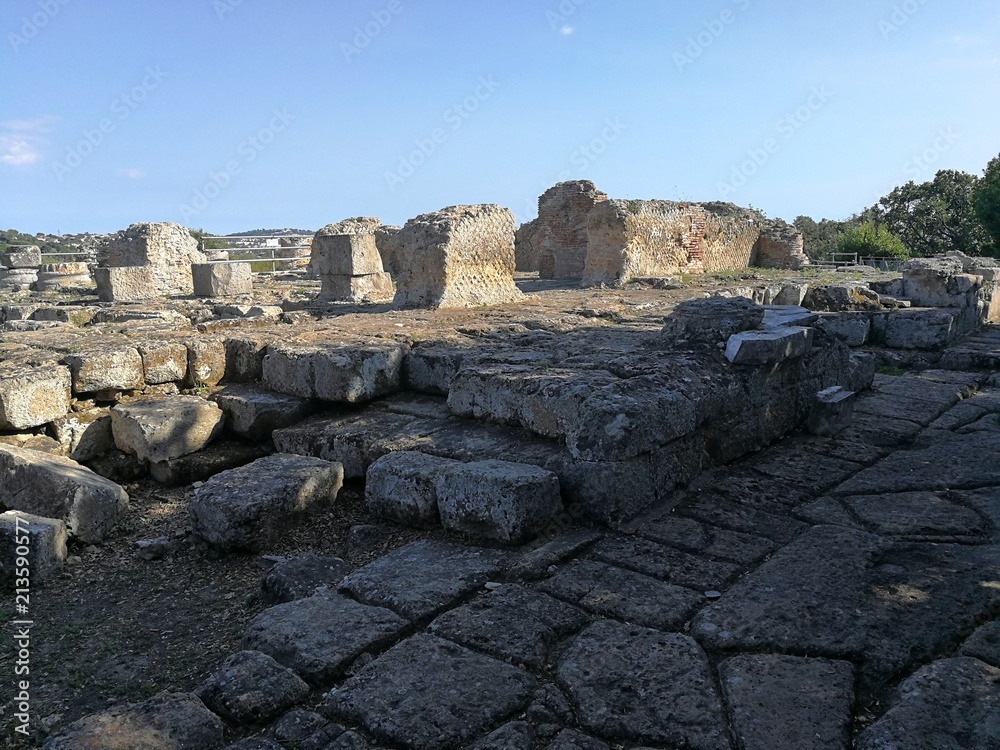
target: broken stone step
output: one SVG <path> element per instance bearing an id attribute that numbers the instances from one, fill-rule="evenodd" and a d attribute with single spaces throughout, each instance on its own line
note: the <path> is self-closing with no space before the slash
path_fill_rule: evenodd
<path id="1" fill-rule="evenodd" d="M 111 411 L 113 433 L 117 447 L 143 461 L 155 463 L 168 461 L 200 451 L 222 431 L 225 416 L 217 405 L 199 397 L 179 395 L 165 398 L 145 399 L 115 406 Z"/>

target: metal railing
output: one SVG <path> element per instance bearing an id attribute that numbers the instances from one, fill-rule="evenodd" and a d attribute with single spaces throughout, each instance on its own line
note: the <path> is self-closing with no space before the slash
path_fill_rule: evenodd
<path id="1" fill-rule="evenodd" d="M 861 256 L 856 253 L 833 253 L 826 257 L 811 261 L 811 266 L 822 268 L 836 268 L 862 266 L 867 266 L 886 271 L 898 271 L 906 260 L 891 256 L 884 257 L 874 256 Z"/>
<path id="2" fill-rule="evenodd" d="M 309 259 L 304 257 L 280 257 L 275 253 L 296 250 L 310 249 L 310 245 L 299 245 L 282 247 L 270 245 L 247 246 L 239 247 L 217 248 L 218 251 L 248 253 L 253 257 L 247 258 L 207 262 L 217 264 L 251 263 L 251 272 L 257 274 L 268 274 L 273 275 L 287 272 L 278 270 L 279 263 L 308 265 Z M 216 240 L 225 242 L 236 241 L 263 241 L 279 239 L 288 239 L 289 235 L 218 236 L 204 235 L 199 244 L 199 249 L 203 252 L 210 252 L 216 248 L 205 249 L 205 240 Z M 270 264 L 270 271 L 255 270 L 253 264 L 264 264 Z"/>
<path id="3" fill-rule="evenodd" d="M 95 254 L 88 252 L 72 252 L 70 253 L 43 253 L 41 257 L 43 264 L 51 262 L 55 263 L 64 262 L 59 260 L 51 261 L 46 259 L 59 258 L 80 258 L 91 259 Z"/>

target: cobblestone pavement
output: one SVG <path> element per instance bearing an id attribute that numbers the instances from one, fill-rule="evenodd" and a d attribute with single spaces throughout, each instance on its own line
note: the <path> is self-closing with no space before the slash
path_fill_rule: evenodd
<path id="1" fill-rule="evenodd" d="M 350 573 L 335 586 L 267 610 L 245 632 L 245 652 L 226 663 L 199 693 L 211 709 L 253 736 L 230 748 L 414 748 L 548 748 L 642 748 L 710 750 L 952 749 L 1000 747 L 1000 386 L 984 372 L 935 370 L 877 378 L 874 390 L 859 400 L 853 426 L 833 439 L 793 436 L 736 464 L 704 474 L 678 495 L 617 531 L 576 529 L 513 551 L 418 540 Z M 954 354 L 954 362 L 988 358 L 1000 337 L 988 331 Z M 50 749 L 77 747 L 55 740 Z"/>

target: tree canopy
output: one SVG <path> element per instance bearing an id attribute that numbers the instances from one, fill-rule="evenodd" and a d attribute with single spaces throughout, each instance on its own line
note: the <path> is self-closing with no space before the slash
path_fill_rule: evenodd
<path id="1" fill-rule="evenodd" d="M 991 237 L 992 245 L 990 254 L 1000 258 L 1000 156 L 996 156 L 988 165 L 975 188 L 973 200 L 976 215 L 986 231 Z"/>

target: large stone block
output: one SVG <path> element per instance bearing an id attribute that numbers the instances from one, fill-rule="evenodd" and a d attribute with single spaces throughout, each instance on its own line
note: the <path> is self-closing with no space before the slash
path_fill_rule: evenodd
<path id="1" fill-rule="evenodd" d="M 314 272 L 321 276 L 362 276 L 376 274 L 382 274 L 384 270 L 374 234 L 331 234 L 329 229 L 325 228 L 317 233 L 313 240 L 311 264 Z"/>
<path id="2" fill-rule="evenodd" d="M 330 301 L 360 303 L 390 302 L 393 298 L 396 290 L 388 273 L 382 272 L 373 274 L 356 276 L 342 275 L 327 275 L 321 276 L 321 291 L 319 299 L 323 301 Z"/>
<path id="3" fill-rule="evenodd" d="M 967 307 L 975 305 L 977 294 L 983 283 L 983 277 L 965 273 L 964 265 L 961 259 L 950 257 L 913 258 L 903 265 L 903 282 L 904 296 L 912 302 L 914 306 L 925 307 Z"/>
<path id="4" fill-rule="evenodd" d="M 63 453 L 75 461 L 85 462 L 103 455 L 115 448 L 109 408 L 97 408 L 80 412 L 71 412 L 60 418 L 53 420 L 50 426 L 51 433 L 60 446 Z"/>
<path id="5" fill-rule="evenodd" d="M 71 537 L 87 543 L 99 542 L 110 532 L 121 506 L 128 501 L 128 496 L 121 487 L 69 459 L 38 452 L 0 445 L 0 505 L 42 517 L 64 521 Z"/>
<path id="6" fill-rule="evenodd" d="M 482 538 L 505 542 L 521 542 L 536 535 L 551 522 L 562 510 L 559 479 L 554 473 L 535 466 L 501 461 L 490 460 L 456 465 L 449 466 L 439 474 L 435 483 L 438 508 L 442 524 L 446 529 Z"/>
<path id="7" fill-rule="evenodd" d="M 280 394 L 264 389 L 251 386 L 229 386 L 212 397 L 226 415 L 228 430 L 242 437 L 252 440 L 267 440 L 274 430 L 290 426 L 300 421 L 314 411 L 314 406 L 310 401 L 294 396 Z"/>
<path id="8" fill-rule="evenodd" d="M 81 353 L 67 355 L 63 361 L 69 366 L 72 376 L 73 393 L 77 394 L 104 391 L 141 389 L 145 382 L 142 359 L 136 347 L 107 347 Z"/>
<path id="9" fill-rule="evenodd" d="M 186 342 L 187 352 L 187 374 L 189 386 L 198 387 L 212 387 L 218 384 L 226 375 L 228 362 L 228 354 L 225 341 L 217 338 L 198 338 Z"/>
<path id="10" fill-rule="evenodd" d="M 71 395 L 71 377 L 69 369 L 61 365 L 49 365 L 42 367 L 20 369 L 12 366 L 0 367 L 0 430 L 24 430 L 39 426 L 64 416 L 69 412 Z"/>
<path id="11" fill-rule="evenodd" d="M 187 229 L 175 223 L 137 223 L 111 236 L 98 253 L 106 267 L 135 266 L 151 266 L 154 285 L 158 296 L 191 294 L 193 290 L 191 265 L 205 263 L 205 255 L 199 251 L 197 242 Z"/>
<path id="12" fill-rule="evenodd" d="M 174 382 L 183 382 L 187 374 L 188 349 L 183 343 L 160 341 L 153 341 L 138 344 L 137 349 L 142 360 L 145 383 L 149 385 L 158 385 Z"/>
<path id="13" fill-rule="evenodd" d="M 88 264 L 83 262 L 71 262 L 67 263 L 44 264 L 38 268 L 37 280 L 33 288 L 40 292 L 60 291 L 64 289 L 81 289 L 93 287 L 91 276 Z"/>
<path id="14" fill-rule="evenodd" d="M 679 273 L 730 270 L 749 266 L 760 235 L 763 218 L 758 212 L 725 203 L 690 204 L 667 201 L 633 201 L 612 200 L 598 203 L 588 216 L 588 247 L 583 282 L 585 286 L 625 284 L 636 278 L 669 276 Z"/>
<path id="15" fill-rule="evenodd" d="M 713 344 L 725 341 L 732 335 L 761 327 L 765 317 L 765 308 L 743 297 L 711 297 L 706 299 L 691 300 L 680 303 L 665 320 L 661 335 L 664 343 L 669 345 L 706 343 Z"/>
<path id="16" fill-rule="evenodd" d="M 328 401 L 359 404 L 400 390 L 402 368 L 408 348 L 404 345 L 370 346 L 343 346 L 287 347 L 271 346 L 264 360 L 263 377 L 265 385 L 276 392 L 307 398 L 317 398 Z"/>
<path id="17" fill-rule="evenodd" d="M 189 507 L 193 531 L 198 536 L 217 548 L 260 550 L 275 540 L 291 522 L 304 515 L 329 508 L 336 498 L 343 483 L 343 469 L 341 465 L 313 458 L 286 454 L 276 454 L 258 460 L 246 466 L 217 474 L 196 490 Z"/>
<path id="18" fill-rule="evenodd" d="M 369 511 L 380 517 L 408 526 L 421 527 L 433 527 L 439 524 L 437 485 L 438 478 L 449 468 L 458 465 L 456 461 L 411 451 L 401 451 L 388 454 L 378 459 L 368 468 L 365 487 L 365 502 Z"/>
<path id="19" fill-rule="evenodd" d="M 956 311 L 939 309 L 909 309 L 895 311 L 886 316 L 884 335 L 884 346 L 897 349 L 941 350 L 959 335 L 959 328 Z"/>
<path id="20" fill-rule="evenodd" d="M 16 584 L 15 588 L 30 588 L 34 584 L 40 584 L 52 577 L 67 556 L 67 530 L 64 521 L 42 517 L 19 511 L 8 511 L 0 515 L 0 585 L 19 579 L 27 579 L 27 584 Z"/>
<path id="21" fill-rule="evenodd" d="M 225 415 L 217 405 L 196 396 L 181 396 L 146 399 L 116 406 L 111 411 L 113 433 L 117 447 L 143 461 L 160 462 L 178 458 L 201 450 L 222 431 Z"/>
<path id="22" fill-rule="evenodd" d="M 513 282 L 514 264 L 514 219 L 510 210 L 494 205 L 450 207 L 436 213 L 422 215 L 408 221 L 399 236 L 404 249 L 394 303 L 395 307 L 462 308 L 503 304 L 520 300 L 522 295 Z"/>
<path id="23" fill-rule="evenodd" d="M 128 267 L 101 268 L 95 269 L 95 278 L 98 296 L 101 301 L 108 302 L 134 302 L 157 298 L 158 293 L 150 266 L 130 266 Z"/>
<path id="24" fill-rule="evenodd" d="M 728 340 L 725 352 L 726 358 L 735 365 L 761 365 L 774 364 L 807 354 L 812 349 L 813 329 L 801 327 L 783 327 L 766 331 L 749 331 L 733 335 Z"/>
<path id="25" fill-rule="evenodd" d="M 194 294 L 195 296 L 212 298 L 248 295 L 252 294 L 252 271 L 250 262 L 240 262 L 238 263 L 216 263 L 192 264 L 191 268 Z"/>
<path id="26" fill-rule="evenodd" d="M 0 265 L 10 269 L 23 269 L 27 268 L 36 269 L 42 265 L 42 257 L 40 248 L 38 246 L 26 245 L 10 245 L 5 253 L 0 254 Z"/>

